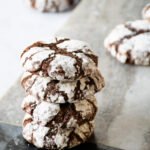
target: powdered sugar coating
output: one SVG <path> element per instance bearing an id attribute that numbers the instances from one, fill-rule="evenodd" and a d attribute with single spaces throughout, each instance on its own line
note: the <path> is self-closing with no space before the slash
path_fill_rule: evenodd
<path id="1" fill-rule="evenodd" d="M 67 102 L 71 103 L 75 101 L 81 100 L 89 96 L 90 95 L 92 95 L 101 90 L 104 86 L 104 80 L 102 76 L 98 70 L 97 69 L 92 71 L 94 72 L 88 77 L 88 76 L 75 81 L 67 82 L 54 81 L 52 80 L 48 77 L 42 77 L 38 75 L 27 72 L 23 75 L 21 83 L 22 83 L 22 85 L 28 94 L 33 95 L 36 99 L 43 100 L 43 99 L 49 102 L 56 103 L 63 103 Z"/>
<path id="2" fill-rule="evenodd" d="M 143 19 L 145 19 L 150 20 L 150 3 L 148 3 L 143 9 L 142 13 Z"/>
<path id="3" fill-rule="evenodd" d="M 31 71 L 35 71 L 39 69 L 40 69 L 41 65 L 44 59 L 45 61 L 49 56 L 53 56 L 54 52 L 55 51 L 48 49 L 50 48 L 44 47 L 45 48 L 41 47 L 34 47 L 29 50 L 31 51 L 28 51 L 25 53 L 24 54 L 21 58 L 21 62 L 26 70 Z"/>
<path id="4" fill-rule="evenodd" d="M 150 48 L 149 50 L 150 44 L 150 25 L 149 21 L 145 20 L 138 20 L 130 22 L 117 26 L 108 36 L 105 40 L 104 44 L 107 50 L 122 63 L 130 63 L 138 65 L 150 65 Z"/>
<path id="5" fill-rule="evenodd" d="M 49 128 L 41 126 L 40 126 L 37 124 L 28 123 L 23 129 L 23 136 L 28 142 L 33 143 L 34 143 L 35 146 L 39 148 L 43 148 L 44 146 L 45 139 L 44 141 L 44 139 L 49 130 Z"/>
<path id="6" fill-rule="evenodd" d="M 67 10 L 71 8 L 79 2 L 79 0 L 26 0 L 29 4 L 30 6 L 42 12 L 56 12 L 63 11 Z"/>
<path id="7" fill-rule="evenodd" d="M 37 106 L 33 112 L 33 117 L 35 122 L 39 123 L 44 126 L 45 125 L 50 121 L 57 115 L 60 110 L 60 108 L 58 104 L 56 104 L 45 102 L 44 101 L 42 102 L 38 105 Z"/>
<path id="8" fill-rule="evenodd" d="M 67 128 L 74 127 L 75 127 L 80 123 L 93 120 L 96 114 L 97 110 L 97 105 L 95 97 L 93 96 L 90 97 L 81 101 L 75 102 L 77 103 L 56 104 L 43 101 L 37 103 L 34 103 L 34 108 L 31 102 L 30 103 L 29 98 L 33 99 L 32 96 L 27 96 L 27 97 L 25 100 L 28 98 L 28 106 L 25 101 L 21 104 L 25 106 L 22 106 L 26 112 L 31 114 L 32 115 L 32 119 L 34 122 L 43 126 L 49 125 L 52 127 L 54 124 L 53 130 L 56 126 L 56 128 L 59 126 L 66 126 Z M 31 110 L 33 111 L 28 111 L 26 110 Z M 28 108 L 28 109 L 26 108 L 27 106 Z"/>
<path id="9" fill-rule="evenodd" d="M 69 140 L 69 136 L 71 132 L 70 133 L 70 129 L 68 132 L 64 132 L 63 134 L 58 134 L 60 133 L 56 134 L 54 141 L 56 144 L 59 150 L 60 149 L 66 147 L 67 147 L 68 144 L 67 144 Z"/>
<path id="10" fill-rule="evenodd" d="M 35 43 L 24 50 L 21 56 L 21 62 L 26 71 L 32 72 L 38 72 L 42 73 L 43 76 L 48 76 L 52 79 L 54 80 L 67 81 L 72 81 L 76 79 L 80 78 L 86 75 L 88 75 L 92 72 L 92 68 L 94 68 L 97 66 L 98 60 L 97 56 L 91 51 L 90 46 L 86 43 L 82 41 L 61 38 L 57 39 L 57 37 L 54 41 L 54 38 L 51 43 L 47 44 L 43 42 L 39 42 Z"/>
<path id="11" fill-rule="evenodd" d="M 29 95 L 27 96 L 26 96 L 22 102 L 21 106 L 24 111 L 30 114 L 31 114 L 36 105 L 40 104 L 39 103 L 39 101 L 34 97 L 30 95 Z"/>
<path id="12" fill-rule="evenodd" d="M 64 77 L 71 78 L 76 74 L 76 70 L 75 65 L 77 62 L 75 58 L 71 58 L 70 56 L 66 56 L 60 55 L 59 54 L 51 61 L 50 65 L 50 69 L 48 69 L 48 75 L 53 78 L 53 76 L 56 77 L 57 80 L 63 80 L 64 78 Z M 59 74 L 60 70 L 62 70 L 61 74 L 60 72 Z M 62 75 L 63 73 L 63 76 Z"/>
<path id="13" fill-rule="evenodd" d="M 57 45 L 59 47 L 57 48 L 66 49 L 67 52 L 71 52 L 76 56 L 82 60 L 82 67 L 84 71 L 88 71 L 84 73 L 87 74 L 89 74 L 88 70 L 89 72 L 89 69 L 91 73 L 91 69 L 94 65 L 95 67 L 95 62 L 88 56 L 91 56 L 89 55 L 94 56 L 94 53 L 90 50 L 92 49 L 90 45 L 87 43 L 82 41 L 76 40 L 66 40 L 68 41 L 64 41 L 64 42 Z M 96 62 L 97 61 L 96 59 L 98 58 L 95 58 Z"/>
<path id="14" fill-rule="evenodd" d="M 84 142 L 90 137 L 93 132 L 93 123 L 91 122 L 87 122 L 80 125 L 75 128 L 68 128 L 70 129 L 64 128 L 60 128 L 54 132 L 53 131 L 51 128 L 41 126 L 34 123 L 34 121 L 29 121 L 23 128 L 23 135 L 25 139 L 29 142 L 33 144 L 39 148 L 45 148 L 54 150 L 57 149 L 71 148 Z M 79 138 L 76 137 L 81 137 Z M 26 121 L 25 119 L 24 121 Z"/>

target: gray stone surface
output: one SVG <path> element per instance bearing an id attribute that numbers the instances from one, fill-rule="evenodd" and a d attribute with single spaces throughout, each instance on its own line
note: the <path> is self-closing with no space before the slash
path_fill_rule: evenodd
<path id="1" fill-rule="evenodd" d="M 149 90 L 150 80 L 150 67 L 144 67 L 120 64 L 120 63 L 109 55 L 105 50 L 103 46 L 103 41 L 106 36 L 114 26 L 125 21 L 137 19 L 141 19 L 141 11 L 145 4 L 149 2 L 148 0 L 127 0 L 83 0 L 78 8 L 75 10 L 67 24 L 57 33 L 58 36 L 62 36 L 69 37 L 86 41 L 90 43 L 95 51 L 99 56 L 100 65 L 100 69 L 106 81 L 106 87 L 101 93 L 97 95 L 97 98 L 100 108 L 97 116 L 95 134 L 95 142 L 100 143 L 107 145 L 128 150 L 150 150 L 150 108 L 149 110 L 150 102 L 150 94 Z M 22 117 L 22 113 L 20 107 L 20 103 L 22 99 L 23 95 L 20 87 L 17 82 L 0 102 L 2 107 L 0 107 L 0 120 L 7 122 L 14 123 L 18 123 Z"/>

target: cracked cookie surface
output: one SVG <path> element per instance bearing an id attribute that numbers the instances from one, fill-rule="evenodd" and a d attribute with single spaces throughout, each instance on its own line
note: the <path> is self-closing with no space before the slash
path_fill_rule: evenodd
<path id="1" fill-rule="evenodd" d="M 43 42 L 38 42 L 26 48 L 23 52 L 21 56 L 21 63 L 25 70 L 32 73 L 36 73 L 42 76 L 49 76 L 52 80 L 67 81 L 72 81 L 91 74 L 93 69 L 93 68 L 97 67 L 98 62 L 98 58 L 93 52 L 88 44 L 82 41 L 59 38 L 57 38 L 53 40 L 52 39 L 51 43 L 47 44 Z"/>
<path id="2" fill-rule="evenodd" d="M 102 76 L 98 70 L 96 69 L 88 78 L 88 76 L 75 81 L 67 82 L 61 82 L 56 80 L 52 80 L 48 77 L 44 77 L 34 74 L 27 72 L 23 75 L 21 83 L 27 94 L 32 95 L 38 99 L 40 100 L 44 100 L 53 103 L 64 103 L 68 102 L 71 103 L 73 102 L 82 100 L 87 97 L 94 94 L 99 91 L 104 87 L 104 80 Z"/>
<path id="3" fill-rule="evenodd" d="M 108 36 L 105 40 L 104 43 L 105 48 L 111 53 L 111 55 L 118 59 L 121 63 L 127 63 L 139 65 L 150 65 L 150 22 L 146 20 L 138 20 L 134 21 L 127 22 L 124 24 L 118 25 Z"/>
<path id="4" fill-rule="evenodd" d="M 25 97 L 22 103 L 22 109 L 27 113 L 32 115 L 33 116 L 33 120 L 37 123 L 45 126 L 49 124 L 50 125 L 54 124 L 55 125 L 60 124 L 67 127 L 69 123 L 68 122 L 73 119 L 75 121 L 75 125 L 74 123 L 75 127 L 77 122 L 78 125 L 86 121 L 90 121 L 94 119 L 97 111 L 97 105 L 96 100 L 94 96 L 92 96 L 89 98 L 73 103 L 57 104 L 51 103 L 44 101 L 38 101 L 37 99 L 30 95 L 26 96 L 28 97 Z"/>
<path id="5" fill-rule="evenodd" d="M 56 128 L 53 129 L 53 128 L 46 126 L 42 126 L 38 124 L 37 124 L 32 120 L 32 116 L 28 114 L 26 114 L 24 119 L 23 122 L 23 137 L 29 142 L 33 144 L 39 148 L 43 148 L 55 150 L 59 149 L 70 148 L 75 147 L 75 146 L 85 142 L 90 137 L 93 132 L 93 122 L 84 122 L 83 124 L 79 125 L 74 128 L 73 127 L 67 128 L 62 127 Z"/>

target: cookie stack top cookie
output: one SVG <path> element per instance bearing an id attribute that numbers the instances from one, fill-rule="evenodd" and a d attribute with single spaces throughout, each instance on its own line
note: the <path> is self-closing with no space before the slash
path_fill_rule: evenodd
<path id="1" fill-rule="evenodd" d="M 97 67 L 98 60 L 97 56 L 92 53 L 90 46 L 86 43 L 81 41 L 66 39 L 60 39 L 56 38 L 55 40 L 48 44 L 41 42 L 34 43 L 34 44 L 25 49 L 21 56 L 21 62 L 25 70 L 32 73 L 38 73 L 38 75 L 45 76 L 49 76 L 52 80 L 67 81 L 72 81 L 78 79 L 87 75 L 91 74 L 93 68 Z"/>
<path id="2" fill-rule="evenodd" d="M 26 113 L 25 117 L 23 121 L 23 135 L 26 140 L 31 143 L 40 148 L 55 149 L 71 148 L 84 142 L 88 139 L 93 132 L 94 126 L 94 120 L 97 110 L 97 105 L 96 100 L 94 94 L 101 90 L 104 86 L 104 80 L 98 68 L 98 57 L 94 54 L 89 45 L 85 42 L 76 40 L 72 40 L 67 38 L 55 38 L 50 41 L 50 43 L 41 42 L 37 42 L 26 48 L 23 52 L 21 56 L 21 62 L 25 72 L 22 77 L 21 83 L 27 94 L 22 103 L 22 108 Z"/>

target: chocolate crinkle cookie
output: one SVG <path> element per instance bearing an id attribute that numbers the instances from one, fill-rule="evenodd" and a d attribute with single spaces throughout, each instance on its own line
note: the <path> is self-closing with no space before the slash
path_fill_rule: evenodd
<path id="1" fill-rule="evenodd" d="M 26 96 L 28 97 L 25 97 L 22 103 L 22 109 L 27 113 L 32 115 L 35 122 L 36 120 L 38 124 L 46 125 L 49 122 L 56 124 L 64 123 L 63 124 L 64 127 L 68 127 L 70 120 L 74 122 L 74 123 L 78 122 L 80 124 L 87 121 L 91 121 L 93 120 L 95 116 L 97 111 L 97 107 L 96 100 L 94 96 L 89 97 L 81 101 L 80 101 L 73 103 L 66 103 L 60 104 L 52 103 L 44 101 L 39 101 L 34 97 L 30 95 Z"/>
<path id="2" fill-rule="evenodd" d="M 64 103 L 68 102 L 71 103 L 76 101 L 81 100 L 87 97 L 96 93 L 102 89 L 104 85 L 104 81 L 102 76 L 98 70 L 97 69 L 89 76 L 85 77 L 78 80 L 73 81 L 69 82 L 63 82 L 56 80 L 51 80 L 51 78 L 49 77 L 43 77 L 36 74 L 28 73 L 30 72 L 25 72 L 22 78 L 21 83 L 27 94 L 32 95 L 38 99 L 39 100 L 43 100 L 54 103 Z"/>
<path id="3" fill-rule="evenodd" d="M 68 10 L 74 7 L 80 0 L 26 0 L 30 7 L 31 6 L 33 8 L 38 10 L 42 12 L 59 12 Z"/>
<path id="4" fill-rule="evenodd" d="M 130 21 L 123 24 L 118 25 L 108 36 L 105 40 L 104 45 L 106 49 L 110 52 L 112 56 L 116 58 L 122 63 L 128 63 L 138 65 L 150 65 L 150 22 L 147 20 L 137 20 L 135 21 Z"/>
<path id="5" fill-rule="evenodd" d="M 30 46 L 26 48 L 23 52 L 21 56 L 21 61 L 22 65 L 26 71 L 33 73 L 35 73 L 42 76 L 49 76 L 52 80 L 67 81 L 72 81 L 91 74 L 93 68 L 97 67 L 98 59 L 91 49 L 91 47 L 86 43 L 81 41 L 68 39 L 58 38 L 56 38 L 49 43 L 39 42 L 37 42 Z"/>
<path id="6" fill-rule="evenodd" d="M 21 61 L 22 65 L 25 70 L 21 80 L 21 84 L 24 89 L 26 93 L 26 97 L 23 100 L 22 105 L 22 109 L 26 112 L 25 116 L 23 120 L 23 137 L 30 143 L 34 145 L 39 148 L 43 148 L 55 150 L 70 148 L 74 147 L 88 140 L 92 134 L 94 129 L 94 122 L 97 110 L 97 103 L 94 94 L 101 91 L 104 86 L 104 79 L 98 69 L 98 59 L 97 55 L 93 52 L 90 46 L 85 42 L 76 40 L 72 40 L 67 38 L 54 38 L 49 43 L 41 42 L 37 42 L 26 48 L 21 55 Z"/>
<path id="7" fill-rule="evenodd" d="M 146 19 L 150 21 L 150 3 L 148 3 L 143 9 L 142 13 L 143 19 Z"/>

